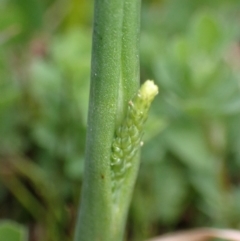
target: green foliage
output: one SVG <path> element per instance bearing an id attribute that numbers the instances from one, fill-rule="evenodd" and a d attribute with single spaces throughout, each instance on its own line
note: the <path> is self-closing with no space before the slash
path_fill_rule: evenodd
<path id="1" fill-rule="evenodd" d="M 5 221 L 0 223 L 0 240 L 3 241 L 7 241 L 5 240 L 12 241 L 27 241 L 27 232 L 25 228 L 13 222 L 7 221 Z"/>
<path id="2" fill-rule="evenodd" d="M 240 221 L 232 212 L 240 213 L 236 203 L 236 181 L 233 177 L 232 167 L 239 168 L 238 156 L 237 152 L 232 150 L 235 142 L 232 138 L 232 130 L 238 131 L 238 125 L 232 123 L 233 120 L 238 121 L 240 108 L 239 72 L 237 68 L 236 56 L 238 49 L 237 39 L 239 35 L 232 17 L 228 13 L 233 11 L 234 5 L 225 10 L 220 6 L 214 9 L 204 9 L 204 3 L 202 10 L 199 6 L 188 17 L 188 23 L 183 30 L 177 29 L 174 35 L 164 35 L 163 30 L 157 30 L 161 17 L 153 23 L 151 31 L 148 27 L 143 31 L 142 46 L 142 68 L 145 75 L 157 80 L 160 90 L 159 101 L 152 112 L 158 113 L 160 119 L 166 123 L 166 128 L 146 144 L 146 153 L 143 149 L 143 161 L 138 184 L 132 207 L 137 220 L 145 229 L 150 230 L 149 222 L 156 225 L 160 221 L 162 227 L 178 227 L 186 224 L 191 226 L 200 225 L 235 227 L 239 227 Z M 149 190 L 151 198 L 148 202 L 137 206 L 139 210 L 136 211 L 135 203 L 143 202 L 137 199 L 144 199 L 146 195 L 143 191 L 141 196 L 137 190 L 145 188 L 144 180 L 146 179 L 150 187 L 158 186 Z M 138 217 L 136 212 L 143 213 L 147 205 L 149 209 L 149 216 Z M 159 43 L 155 38 L 159 34 Z M 135 234 L 139 233 L 138 226 Z M 163 22 L 166 27 L 168 23 Z M 150 152 L 155 152 L 155 156 Z M 155 157 L 159 155 L 159 160 Z"/>
<path id="3" fill-rule="evenodd" d="M 240 4 L 238 0 L 221 0 L 207 1 L 177 0 L 159 1 L 143 1 L 142 18 L 141 51 L 141 80 L 152 79 L 159 85 L 159 94 L 154 102 L 146 125 L 147 129 L 143 137 L 142 157 L 139 175 L 134 194 L 129 217 L 128 240 L 142 240 L 148 237 L 175 229 L 203 226 L 240 228 L 240 193 L 239 189 L 240 147 L 240 94 L 239 86 L 240 66 L 238 17 Z M 72 238 L 79 197 L 78 192 L 82 180 L 90 72 L 91 30 L 90 24 L 92 20 L 90 1 L 31 1 L 31 11 L 20 3 L 25 1 L 12 1 L 2 0 L 0 4 L 0 178 L 0 208 L 1 218 L 11 218 L 25 225 L 33 232 L 40 228 L 44 240 L 67 240 Z"/>

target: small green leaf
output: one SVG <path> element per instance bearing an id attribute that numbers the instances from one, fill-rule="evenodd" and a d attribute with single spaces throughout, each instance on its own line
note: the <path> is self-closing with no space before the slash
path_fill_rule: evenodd
<path id="1" fill-rule="evenodd" d="M 213 50 L 219 43 L 221 39 L 222 36 L 220 27 L 218 22 L 216 18 L 212 14 L 208 13 L 204 13 L 200 15 L 196 17 L 196 18 L 193 22 L 193 33 L 194 41 L 201 49 L 209 51 Z"/>
<path id="2" fill-rule="evenodd" d="M 0 224 L 0 241 L 27 241 L 27 232 L 26 228 L 14 222 L 10 221 L 2 221 Z"/>

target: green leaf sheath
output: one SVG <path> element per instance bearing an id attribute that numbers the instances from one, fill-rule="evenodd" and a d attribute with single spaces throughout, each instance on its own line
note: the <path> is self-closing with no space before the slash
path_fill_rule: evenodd
<path id="1" fill-rule="evenodd" d="M 127 109 L 127 103 L 137 91 L 139 87 L 139 40 L 140 18 L 140 0 L 95 0 L 94 13 L 94 24 L 92 54 L 91 79 L 91 84 L 89 108 L 87 134 L 85 164 L 80 206 L 75 234 L 75 241 L 116 241 L 121 240 L 125 224 L 125 213 L 118 215 L 118 221 L 121 225 L 118 229 L 120 234 L 113 235 L 112 225 L 115 218 L 113 214 L 112 185 L 110 160 L 111 158 L 111 148 L 116 128 L 120 124 Z"/>
<path id="2" fill-rule="evenodd" d="M 118 197 L 121 193 L 121 186 L 125 184 L 123 184 L 125 175 L 129 168 L 131 168 L 133 159 L 139 149 L 141 145 L 141 140 L 143 129 L 143 125 L 147 118 L 150 105 L 158 91 L 158 87 L 152 81 L 148 80 L 143 84 L 138 92 L 134 97 L 128 104 L 128 108 L 126 116 L 123 122 L 117 130 L 113 141 L 112 148 L 111 163 L 110 161 L 111 169 L 112 187 L 113 197 L 113 201 L 117 202 Z"/>

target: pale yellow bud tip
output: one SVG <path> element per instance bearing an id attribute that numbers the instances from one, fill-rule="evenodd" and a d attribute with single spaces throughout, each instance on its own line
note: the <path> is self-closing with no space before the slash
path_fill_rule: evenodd
<path id="1" fill-rule="evenodd" d="M 147 100 L 152 101 L 154 97 L 158 94 L 158 87 L 159 86 L 155 85 L 154 81 L 150 80 L 148 80 L 144 82 L 141 87 L 139 92 L 143 99 L 149 99 Z"/>

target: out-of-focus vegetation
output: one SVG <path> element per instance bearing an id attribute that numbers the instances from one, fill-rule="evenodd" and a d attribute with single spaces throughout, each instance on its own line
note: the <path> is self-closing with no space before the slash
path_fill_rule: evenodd
<path id="1" fill-rule="evenodd" d="M 9 221 L 5 221 L 0 223 L 0 232 L 1 236 L 0 237 L 0 241 L 7 241 L 5 240 L 12 241 L 17 241 L 15 240 L 21 241 L 25 241 L 28 237 L 28 233 L 27 228 L 15 223 L 16 222 Z"/>
<path id="2" fill-rule="evenodd" d="M 155 102 L 148 120 L 142 153 L 142 163 L 131 206 L 127 231 L 127 240 L 135 241 L 176 229 L 204 226 L 215 227 L 240 228 L 240 101 L 240 31 L 239 27 L 240 5 L 239 0 L 167 0 L 163 1 L 143 0 L 142 13 L 141 56 L 141 79 L 154 79 L 159 85 L 160 93 Z M 82 178 L 86 129 L 90 68 L 92 21 L 92 1 L 82 0 L 1 0 L 0 5 L 0 218 L 14 220 L 28 229 L 31 241 L 48 241 L 71 240 L 73 232 Z M 0 227 L 0 240 L 4 232 Z"/>

